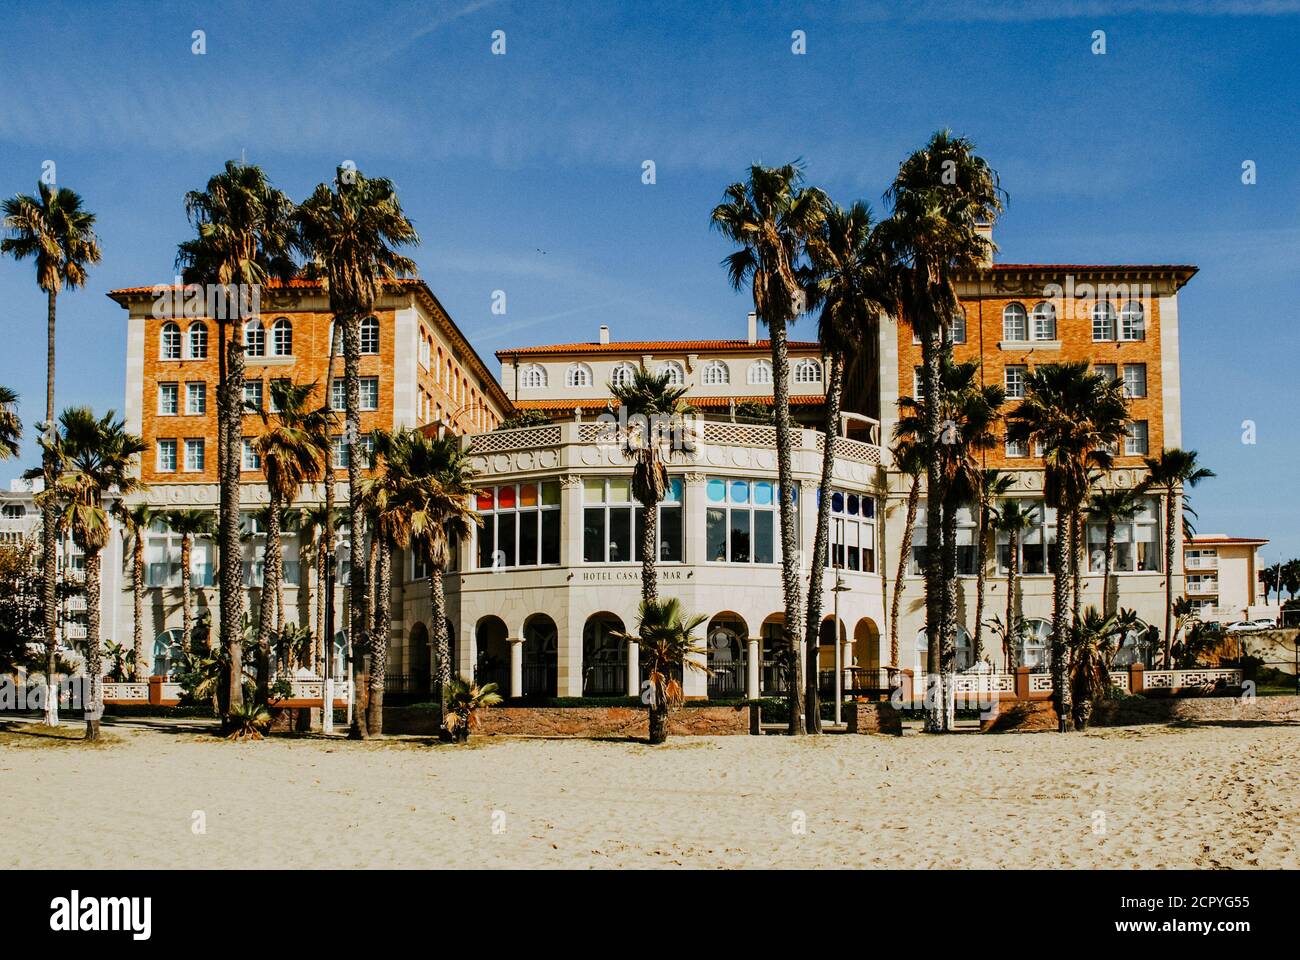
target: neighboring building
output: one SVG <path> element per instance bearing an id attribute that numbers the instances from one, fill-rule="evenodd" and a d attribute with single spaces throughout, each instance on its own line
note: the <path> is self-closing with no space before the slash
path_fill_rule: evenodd
<path id="1" fill-rule="evenodd" d="M 126 426 L 146 441 L 140 476 L 148 486 L 143 496 L 159 510 L 178 508 L 215 509 L 218 502 L 216 428 L 221 327 L 210 317 L 173 317 L 155 305 L 174 288 L 164 286 L 117 289 L 108 295 L 127 310 Z M 420 280 L 391 280 L 373 315 L 361 324 L 361 444 L 369 444 L 369 431 L 435 424 L 455 434 L 491 431 L 511 408 L 496 380 L 427 286 Z M 271 382 L 278 377 L 319 384 L 319 399 L 341 412 L 344 408 L 342 334 L 334 333 L 327 295 L 316 283 L 273 283 L 262 291 L 259 316 L 241 325 L 245 354 L 245 402 L 253 407 L 269 407 Z M 155 661 L 161 664 L 180 633 L 180 539 L 159 520 L 146 540 L 146 574 L 149 591 L 147 636 L 155 637 Z M 266 485 L 251 441 L 264 430 L 260 415 L 245 413 L 241 462 L 248 540 L 243 559 L 245 585 L 255 590 L 261 586 L 264 542 L 255 512 L 267 503 Z M 299 557 L 296 535 L 287 531 L 283 539 L 286 621 L 311 624 L 307 602 L 299 600 L 299 585 L 310 563 Z M 209 538 L 200 538 L 193 550 L 192 573 L 198 611 L 216 606 L 214 546 Z M 350 449 L 341 430 L 334 438 L 332 461 L 339 504 L 346 504 L 346 470 Z M 116 636 L 130 636 L 129 570 L 121 581 L 129 601 L 119 605 Z M 301 503 L 321 501 L 324 493 L 318 485 L 303 492 Z"/>
<path id="2" fill-rule="evenodd" d="M 1259 577 L 1260 567 L 1258 552 L 1269 540 L 1260 538 L 1232 537 L 1222 534 L 1201 534 L 1184 542 L 1185 595 L 1202 620 L 1229 623 L 1267 617 L 1278 618 L 1280 610 L 1280 603 L 1261 604 Z"/>

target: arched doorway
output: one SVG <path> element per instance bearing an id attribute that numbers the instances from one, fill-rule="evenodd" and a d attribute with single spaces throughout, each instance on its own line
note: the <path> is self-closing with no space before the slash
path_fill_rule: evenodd
<path id="1" fill-rule="evenodd" d="M 583 696 L 617 696 L 626 694 L 627 664 L 627 643 L 615 635 L 624 632 L 623 620 L 611 613 L 603 612 L 590 616 L 584 625 L 583 638 Z"/>
<path id="2" fill-rule="evenodd" d="M 820 696 L 825 699 L 834 697 L 835 683 L 836 650 L 837 640 L 841 648 L 847 637 L 845 624 L 840 622 L 838 632 L 835 628 L 835 620 L 833 615 L 824 618 L 819 626 L 818 637 L 818 687 Z"/>
<path id="3" fill-rule="evenodd" d="M 788 692 L 788 646 L 784 631 L 784 613 L 776 613 L 767 617 L 763 622 L 760 629 L 761 666 L 760 671 L 760 693 L 764 696 L 780 696 Z"/>
<path id="4" fill-rule="evenodd" d="M 713 617 L 707 628 L 707 664 L 711 671 L 708 680 L 708 696 L 713 699 L 744 697 L 746 693 L 746 680 L 748 653 L 748 629 L 743 619 L 737 613 L 723 612 Z"/>
<path id="5" fill-rule="evenodd" d="M 1153 651 L 1147 642 L 1150 630 L 1147 624 L 1141 620 L 1137 620 L 1124 632 L 1111 664 L 1116 667 L 1126 667 L 1139 662 L 1147 667 L 1151 666 Z"/>
<path id="6" fill-rule="evenodd" d="M 474 681 L 481 686 L 495 682 L 499 694 L 504 697 L 510 696 L 510 654 L 507 626 L 498 616 L 488 616 L 479 620 L 475 630 L 477 656 Z"/>
<path id="7" fill-rule="evenodd" d="M 409 641 L 409 670 L 400 686 L 406 688 L 400 691 L 419 697 L 427 697 L 431 691 L 431 661 L 430 638 L 428 629 L 421 621 L 416 621 L 411 629 Z"/>
<path id="8" fill-rule="evenodd" d="M 523 657 L 522 696 L 527 697 L 553 697 L 557 696 L 558 676 L 558 630 L 552 618 L 545 614 L 534 614 L 525 621 L 523 632 Z"/>
<path id="9" fill-rule="evenodd" d="M 1045 672 L 1050 669 L 1050 648 L 1051 624 L 1043 619 L 1026 619 L 1023 623 L 1022 631 L 1016 645 L 1016 666 L 1024 666 L 1037 673 Z"/>
<path id="10" fill-rule="evenodd" d="M 152 675 L 172 678 L 174 674 L 183 664 L 183 631 L 179 629 L 171 629 L 159 634 L 154 640 Z"/>

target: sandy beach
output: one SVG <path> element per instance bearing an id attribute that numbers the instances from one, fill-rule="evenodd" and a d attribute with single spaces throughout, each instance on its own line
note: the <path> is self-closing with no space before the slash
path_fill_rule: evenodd
<path id="1" fill-rule="evenodd" d="M 832 736 L 796 741 L 781 737 L 680 738 L 660 748 L 619 741 L 481 739 L 464 749 L 432 744 L 420 737 L 369 743 L 290 738 L 235 744 L 160 721 L 106 725 L 107 744 L 92 747 L 49 738 L 40 727 L 0 725 L 0 830 L 7 839 L 1 861 L 8 869 L 43 867 L 403 867 L 1103 867 L 1300 868 L 1300 728 L 1293 726 L 1130 727 L 1063 736 L 1050 734 L 871 737 Z"/>

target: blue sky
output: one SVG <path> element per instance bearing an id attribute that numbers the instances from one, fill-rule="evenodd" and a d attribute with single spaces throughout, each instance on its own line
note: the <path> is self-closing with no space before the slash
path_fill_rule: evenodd
<path id="1" fill-rule="evenodd" d="M 899 159 L 944 125 L 972 138 L 1001 175 L 1012 202 L 996 233 L 1002 261 L 1196 263 L 1202 270 L 1181 295 L 1184 440 L 1220 475 L 1194 492 L 1201 530 L 1272 537 L 1266 559 L 1300 554 L 1300 513 L 1279 493 L 1300 465 L 1292 423 L 1297 399 L 1294 322 L 1300 255 L 1300 74 L 1300 1 L 891 3 L 704 3 L 524 2 L 369 3 L 356 23 L 333 4 L 50 4 L 7 10 L 0 31 L 0 193 L 32 192 L 45 159 L 96 213 L 106 255 L 85 289 L 60 299 L 57 402 L 123 407 L 124 315 L 104 291 L 169 278 L 177 242 L 188 236 L 181 197 L 241 152 L 297 199 L 344 160 L 394 180 L 424 242 L 414 254 L 423 275 L 482 354 L 510 345 L 590 338 L 606 322 L 616 338 L 741 335 L 748 303 L 729 289 L 718 263 L 728 247 L 708 226 L 709 209 L 749 163 L 804 159 L 808 178 L 843 203 L 865 197 L 874 208 Z M 0 261 L 5 323 L 0 380 L 20 391 L 27 425 L 44 409 L 44 304 L 29 266 Z M 507 291 L 507 315 L 490 313 L 492 291 Z M 791 31 L 806 31 L 807 54 L 791 54 Z M 490 54 L 492 31 L 506 31 L 506 55 Z M 1241 184 L 1242 161 L 1257 163 L 1258 183 Z M 207 54 L 191 53 L 193 30 L 206 31 Z M 1242 420 L 1256 422 L 1257 444 L 1242 444 Z M 1091 53 L 1093 30 L 1106 31 L 1106 55 Z M 656 162 L 657 183 L 641 184 L 642 161 Z"/>

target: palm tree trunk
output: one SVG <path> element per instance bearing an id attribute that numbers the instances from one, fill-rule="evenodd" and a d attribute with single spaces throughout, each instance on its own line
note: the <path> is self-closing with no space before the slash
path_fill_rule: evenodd
<path id="1" fill-rule="evenodd" d="M 907 570 L 912 544 L 915 521 L 919 506 L 920 475 L 913 475 L 907 503 L 906 521 L 901 542 L 891 603 L 890 622 L 890 661 L 892 666 L 899 667 L 899 647 L 898 624 L 901 608 L 901 598 L 904 588 L 904 580 Z"/>
<path id="2" fill-rule="evenodd" d="M 184 534 L 182 538 L 182 610 L 183 626 L 182 649 L 188 653 L 194 653 L 192 644 L 193 632 L 191 565 L 193 539 L 189 534 Z"/>
<path id="3" fill-rule="evenodd" d="M 224 452 L 219 466 L 220 500 L 219 518 L 221 547 L 219 597 L 221 618 L 220 641 L 229 658 L 223 724 L 227 724 L 229 711 L 242 706 L 244 592 L 240 530 L 240 491 L 237 454 L 232 457 L 232 446 L 238 446 L 242 435 L 242 418 L 244 367 L 243 347 L 238 324 L 231 324 L 233 332 L 222 355 L 226 358 L 224 390 L 219 390 L 218 415 L 225 425 L 219 424 L 219 444 Z"/>
<path id="4" fill-rule="evenodd" d="M 1073 596 L 1072 605 L 1072 623 L 1079 624 L 1081 617 L 1082 589 L 1081 575 L 1081 551 L 1083 547 L 1083 530 L 1080 509 L 1073 509 L 1070 514 L 1071 542 L 1070 560 Z"/>
<path id="5" fill-rule="evenodd" d="M 435 667 L 439 685 L 440 719 L 445 719 L 447 715 L 448 696 L 451 678 L 450 659 L 451 655 L 445 611 L 445 599 L 443 589 L 443 572 L 440 566 L 430 559 L 428 576 L 429 582 L 431 613 L 430 627 L 433 632 L 433 639 L 436 661 Z"/>
<path id="6" fill-rule="evenodd" d="M 271 646 L 280 540 L 280 503 L 278 495 L 272 489 L 267 515 L 267 527 L 263 561 L 263 580 L 258 627 L 256 636 L 257 654 L 257 700 L 264 704 L 268 702 Z"/>
<path id="7" fill-rule="evenodd" d="M 843 390 L 843 357 L 833 353 L 827 358 L 828 386 L 826 401 L 817 521 L 809 583 L 807 619 L 805 637 L 807 653 L 806 702 L 806 725 L 809 733 L 818 734 L 822 732 L 819 689 L 820 637 L 823 581 L 828 561 L 831 513 L 831 487 L 835 455 L 834 448 L 838 430 Z M 839 644 L 839 623 L 833 629 L 834 642 Z M 836 574 L 838 587 L 838 567 Z"/>
<path id="8" fill-rule="evenodd" d="M 782 557 L 782 580 L 785 611 L 783 630 L 790 651 L 789 734 L 802 736 L 805 732 L 803 677 L 803 665 L 798 643 L 799 629 L 803 622 L 800 567 L 800 545 L 793 499 L 792 443 L 789 404 L 787 324 L 784 317 L 768 318 L 773 364 L 774 394 L 774 413 L 777 441 Z"/>
<path id="9" fill-rule="evenodd" d="M 1173 580 L 1174 576 L 1173 563 L 1175 548 L 1175 531 L 1177 516 L 1177 493 L 1171 482 L 1166 493 L 1165 582 L 1165 592 L 1166 596 L 1163 665 L 1162 669 L 1170 671 L 1172 662 L 1173 616 Z"/>
<path id="10" fill-rule="evenodd" d="M 143 620 L 144 614 L 144 542 L 145 530 L 141 529 L 135 532 L 132 551 L 132 583 L 134 620 L 133 625 L 133 648 L 135 655 L 135 680 L 142 682 L 146 681 L 149 675 L 149 665 L 145 662 Z"/>
<path id="11" fill-rule="evenodd" d="M 957 627 L 956 602 L 957 577 L 956 570 L 956 546 L 957 504 L 945 501 L 943 508 L 943 538 L 941 560 L 941 621 L 940 644 L 942 695 L 941 714 L 943 731 L 951 731 L 954 727 L 955 718 L 952 705 L 952 692 L 955 686 L 956 634 Z"/>
<path id="12" fill-rule="evenodd" d="M 53 503 L 42 508 L 42 608 L 47 657 L 45 723 L 51 726 L 58 725 L 58 689 L 55 677 L 57 666 L 57 601 L 56 590 L 57 566 L 57 514 Z M 46 431 L 47 439 L 52 443 L 56 434 L 55 413 L 55 336 L 57 291 L 52 289 L 47 292 L 47 352 Z M 48 491 L 54 489 L 55 465 L 50 449 L 45 449 L 42 456 L 43 464 L 44 489 Z"/>
<path id="13" fill-rule="evenodd" d="M 1112 578 L 1112 557 L 1114 552 L 1116 533 L 1116 521 L 1114 517 L 1107 518 L 1105 533 L 1105 554 L 1103 562 L 1103 600 L 1102 604 L 1103 616 L 1107 616 L 1111 613 Z M 1114 592 L 1117 597 L 1117 588 Z"/>
<path id="14" fill-rule="evenodd" d="M 100 624 L 101 565 L 99 549 L 86 549 L 85 554 L 87 624 L 87 657 L 86 666 L 88 682 L 87 701 L 84 705 L 84 714 L 86 722 L 85 740 L 93 741 L 99 738 L 103 687 Z"/>
<path id="15" fill-rule="evenodd" d="M 1019 562 L 1019 531 L 1011 530 L 1008 537 L 1010 553 L 1008 565 L 1007 584 L 1006 619 L 1004 638 L 1004 655 L 1007 672 L 1012 670 L 1014 646 L 1018 633 L 1016 625 L 1016 610 L 1015 601 L 1018 584 Z"/>
<path id="16" fill-rule="evenodd" d="M 649 706 L 648 715 L 648 742 L 653 745 L 665 743 L 668 737 L 668 709 L 665 695 L 660 691 Z"/>
<path id="17" fill-rule="evenodd" d="M 925 555 L 926 632 L 927 642 L 926 687 L 924 691 L 924 729 L 928 732 L 940 732 L 943 728 L 939 683 L 941 674 L 942 573 L 941 568 L 942 549 L 941 474 L 937 458 L 932 456 L 927 461 L 927 541 Z M 938 400 L 940 393 L 940 367 L 942 351 L 942 332 L 937 328 L 922 336 L 922 367 L 926 434 L 933 440 L 939 438 L 941 427 Z"/>
<path id="18" fill-rule="evenodd" d="M 369 736 L 366 724 L 367 709 L 362 700 L 369 688 L 367 674 L 373 653 L 369 629 L 367 594 L 368 590 L 366 563 L 362 562 L 366 528 L 362 492 L 364 447 L 362 441 L 359 401 L 360 331 L 360 313 L 352 311 L 341 318 L 344 341 L 344 360 L 346 427 L 345 443 L 349 449 L 348 462 L 349 522 L 352 551 L 350 583 L 350 636 L 352 651 L 354 690 L 353 722 L 348 737 L 355 739 L 365 739 Z"/>
<path id="19" fill-rule="evenodd" d="M 1068 683 L 1066 632 L 1070 605 L 1068 558 L 1070 549 L 1070 528 L 1068 508 L 1057 505 L 1057 536 L 1052 548 L 1054 564 L 1053 623 L 1051 641 L 1051 664 L 1054 692 L 1054 705 L 1058 714 L 1058 732 L 1067 732 L 1072 725 L 1071 706 L 1071 695 Z"/>
<path id="20" fill-rule="evenodd" d="M 978 538 L 976 549 L 976 596 L 975 619 L 972 640 L 972 655 L 974 664 L 978 665 L 983 657 L 982 640 L 983 614 L 985 603 L 986 583 L 987 541 L 989 532 L 986 528 L 989 512 L 986 502 L 981 498 L 978 507 L 978 515 L 976 523 L 976 534 Z"/>
<path id="21" fill-rule="evenodd" d="M 369 587 L 366 598 L 366 612 L 367 632 L 371 632 L 376 621 L 376 612 L 378 605 L 377 597 L 379 589 L 379 585 L 377 581 L 377 566 L 379 550 L 378 535 L 373 535 L 369 537 L 367 548 L 367 581 Z"/>
<path id="22" fill-rule="evenodd" d="M 658 542 L 657 531 L 657 503 L 647 503 L 643 505 L 642 516 L 641 559 L 642 601 L 648 605 L 658 601 L 657 579 Z"/>
<path id="23" fill-rule="evenodd" d="M 379 547 L 376 577 L 376 607 L 374 623 L 374 653 L 371 665 L 368 705 L 368 729 L 372 737 L 383 733 L 383 708 L 387 650 L 392 629 L 391 597 L 393 544 L 385 542 Z"/>
<path id="24" fill-rule="evenodd" d="M 328 538 L 323 534 L 317 547 L 316 578 L 316 628 L 312 648 L 312 670 L 315 675 L 323 676 L 323 654 L 328 640 L 325 636 L 325 619 L 327 600 L 327 565 L 332 561 L 327 546 Z"/>

